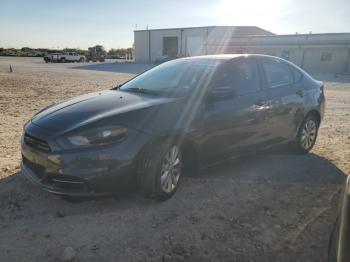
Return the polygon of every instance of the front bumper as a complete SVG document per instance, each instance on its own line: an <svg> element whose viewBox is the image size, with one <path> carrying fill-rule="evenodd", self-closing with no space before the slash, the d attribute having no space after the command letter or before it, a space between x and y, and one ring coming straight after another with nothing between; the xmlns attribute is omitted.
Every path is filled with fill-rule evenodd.
<svg viewBox="0 0 350 262"><path fill-rule="evenodd" d="M97 196L111 194L124 190L129 186L134 177L135 171L135 161L138 154L147 140L147 136L141 133L140 134L132 133L130 137L120 143L106 146L87 149L64 151L55 151L45 152L30 145L25 142L23 136L21 141L22 151L22 172L25 177L47 191L58 195L71 196ZM43 134L42 129L36 126L26 129L26 132L30 131L31 136L40 138L49 141Z"/></svg>
<svg viewBox="0 0 350 262"><path fill-rule="evenodd" d="M36 173L30 168L25 164L25 160L22 160L21 167L23 175L28 179L35 184L39 186L46 191L58 195L67 196L71 196L84 197L93 196L104 195L104 193L97 193L93 190L88 187L85 181L75 181L71 179L63 178L60 179L59 177L47 179L46 180L37 173Z"/></svg>

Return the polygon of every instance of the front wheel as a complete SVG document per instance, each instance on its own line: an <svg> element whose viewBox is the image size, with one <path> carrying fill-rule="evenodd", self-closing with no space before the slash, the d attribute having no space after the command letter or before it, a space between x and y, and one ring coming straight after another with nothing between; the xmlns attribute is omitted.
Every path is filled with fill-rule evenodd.
<svg viewBox="0 0 350 262"><path fill-rule="evenodd" d="M301 125L296 138L294 142L293 141L293 146L296 152L299 153L305 154L309 152L313 147L316 141L318 133L319 123L317 119L314 115L308 115L304 120Z"/></svg>
<svg viewBox="0 0 350 262"><path fill-rule="evenodd" d="M176 192L181 178L183 166L183 160L181 150L179 145L175 143L164 143L159 147L150 150L144 154L139 164L137 178L139 192L143 195L163 201L168 199Z"/></svg>

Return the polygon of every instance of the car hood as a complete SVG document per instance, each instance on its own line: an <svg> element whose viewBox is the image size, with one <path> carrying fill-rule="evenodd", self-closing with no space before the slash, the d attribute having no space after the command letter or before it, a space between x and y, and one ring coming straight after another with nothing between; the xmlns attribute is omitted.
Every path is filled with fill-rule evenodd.
<svg viewBox="0 0 350 262"><path fill-rule="evenodd" d="M62 131L67 132L85 125L102 120L107 121L112 118L114 119L118 115L122 115L126 113L133 112L171 102L173 98L160 97L137 93L133 93L114 90L109 90L107 91L92 93L74 98L48 107L41 111L32 118L32 123L43 128L59 132Z"/></svg>

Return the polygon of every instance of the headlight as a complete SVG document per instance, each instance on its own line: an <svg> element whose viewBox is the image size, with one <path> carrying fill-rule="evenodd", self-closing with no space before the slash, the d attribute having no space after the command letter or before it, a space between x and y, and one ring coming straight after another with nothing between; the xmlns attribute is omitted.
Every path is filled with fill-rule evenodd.
<svg viewBox="0 0 350 262"><path fill-rule="evenodd" d="M100 128L84 131L80 133L74 134L69 135L63 138L57 140L58 144L65 149L72 149L74 148L85 147L103 145L119 141L124 138L128 130L127 128L123 127L107 127L105 128Z"/></svg>

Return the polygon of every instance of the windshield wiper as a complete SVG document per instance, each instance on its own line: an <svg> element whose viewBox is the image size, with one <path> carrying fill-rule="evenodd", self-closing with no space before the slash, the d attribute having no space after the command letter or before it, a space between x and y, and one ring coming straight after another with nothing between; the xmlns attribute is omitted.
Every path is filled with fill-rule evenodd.
<svg viewBox="0 0 350 262"><path fill-rule="evenodd" d="M122 89L122 91L128 91L132 92L145 94L149 94L157 96L161 95L157 92L152 90L136 87L134 87L130 88Z"/></svg>
<svg viewBox="0 0 350 262"><path fill-rule="evenodd" d="M119 90L120 88L123 84L120 84L116 86L111 88L111 90Z"/></svg>

